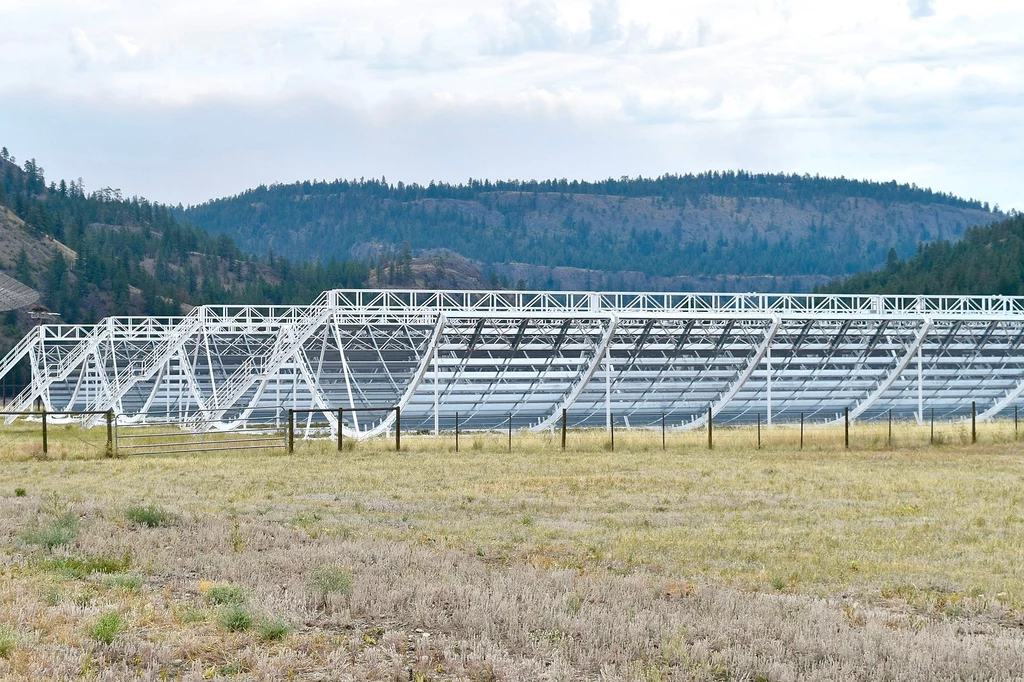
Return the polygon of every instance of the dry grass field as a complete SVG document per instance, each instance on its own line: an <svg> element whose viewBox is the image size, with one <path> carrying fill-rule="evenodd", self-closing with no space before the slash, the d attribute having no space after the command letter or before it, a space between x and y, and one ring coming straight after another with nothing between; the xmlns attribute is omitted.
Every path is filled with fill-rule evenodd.
<svg viewBox="0 0 1024 682"><path fill-rule="evenodd" d="M516 435L512 454L503 435L463 435L459 454L451 438L405 437L401 454L381 439L336 452L330 442L299 442L292 456L274 450L105 459L101 434L54 427L46 460L30 425L0 429L0 680L230 679L235 680L1024 680L1024 444L1014 442L1013 426L985 424L979 444L970 444L969 426L943 424L935 447L928 447L928 429L900 424L891 449L884 426L855 426L851 450L842 448L842 429L809 429L801 451L798 431L780 427L764 431L765 448L756 450L754 429L718 430L715 450L707 451L704 433L672 434L664 451L660 433L617 432L614 453L603 434L571 433L566 453L552 435Z"/></svg>

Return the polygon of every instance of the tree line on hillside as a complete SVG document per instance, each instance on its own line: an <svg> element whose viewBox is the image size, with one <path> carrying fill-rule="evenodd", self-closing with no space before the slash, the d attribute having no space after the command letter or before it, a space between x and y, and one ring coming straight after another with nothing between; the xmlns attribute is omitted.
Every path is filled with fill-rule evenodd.
<svg viewBox="0 0 1024 682"><path fill-rule="evenodd" d="M844 202L871 199L886 205L907 201L985 211L989 205L910 185L803 176L729 172L585 182L561 180L541 181L470 181L464 184L390 185L385 179L320 181L258 187L235 196L176 211L179 216L213 233L232 235L243 248L257 252L272 248L298 258L327 253L343 259L362 249L391 248L408 243L416 254L445 248L486 264L515 262L548 267L564 266L609 272L638 271L653 276L694 276L778 274L783 275L814 275L856 272L882 263L890 246L906 256L912 253L919 238L929 238L924 230L897 230L895 238L870 238L852 224L833 224L827 216ZM607 197L646 197L662 205L707 207L709 195L736 198L741 212L745 202L778 199L800 206L812 206L822 216L797 237L771 223L764 232L752 229L749 219L712 238L692 238L679 219L669 230L642 224L600 230L588 218L574 215L570 203L575 195L601 195ZM551 215L564 215L555 229L540 229L530 223L542 203ZM549 205L561 201L565 205L556 210Z"/></svg>
<svg viewBox="0 0 1024 682"><path fill-rule="evenodd" d="M797 202L815 202L824 197L840 197L874 199L884 203L915 202L988 210L988 203L959 197L910 184L826 177L806 174L755 173L740 171L712 171L694 174L667 174L652 178L639 177L588 181L560 179L544 180L508 180L498 181L471 179L464 183L431 182L427 185L398 183L390 185L385 178L372 179L297 182L293 184L261 185L229 198L208 202L202 206L237 198L258 201L276 190L307 196L349 194L406 202L428 199L475 200L482 194L499 193L594 195L624 197L657 197L667 201L696 203L706 195L753 198L771 198Z"/></svg>
<svg viewBox="0 0 1024 682"><path fill-rule="evenodd" d="M46 183L43 170L33 158L19 168L5 148L0 151L0 203L22 219L28 232L38 238L53 237L75 252L73 257L58 249L49 263L30 263L24 251L17 255L14 276L41 291L46 305L68 322L91 322L109 314L181 315L182 305L242 303L261 304L306 303L328 287L362 287L369 276L368 264L352 260L299 263L274 255L261 259L241 252L229 235L210 235L202 229L180 223L166 206L137 197L124 198L119 191L108 188L86 193L81 180Z"/></svg>
<svg viewBox="0 0 1024 682"><path fill-rule="evenodd" d="M956 295L1024 295L1024 215L1014 213L1007 219L991 225L969 229L962 240L954 243L943 241L920 245L915 256L901 261L894 251L889 253L886 266L878 270L856 274L850 277L832 282L819 290L825 293L854 293Z"/></svg>

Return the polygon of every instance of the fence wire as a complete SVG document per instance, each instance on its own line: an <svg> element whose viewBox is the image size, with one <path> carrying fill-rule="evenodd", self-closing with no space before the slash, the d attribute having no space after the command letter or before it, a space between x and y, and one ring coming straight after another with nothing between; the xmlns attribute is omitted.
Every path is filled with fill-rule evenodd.
<svg viewBox="0 0 1024 682"><path fill-rule="evenodd" d="M492 414L480 418L472 412L439 415L435 418L402 421L400 412L393 407L354 410L269 410L244 416L194 412L181 421L139 422L132 418L104 413L46 413L5 413L0 422L0 458L33 457L66 458L151 454L172 455L202 452L275 450L284 453L316 446L315 442L336 441L338 451L362 447L372 432L376 434L367 447L410 452L449 451L524 452L669 450L681 452L705 449L737 451L770 450L827 452L848 449L862 450L1006 444L1019 443L1021 426L1015 410L1009 419L982 421L972 418L939 418L926 408L923 419L897 419L887 415L869 420L805 419L769 422L766 415L757 415L754 425L710 424L679 424L661 414L601 415L606 423L598 427L594 412L566 412L564 418L552 419L546 414L510 413L503 419Z"/></svg>

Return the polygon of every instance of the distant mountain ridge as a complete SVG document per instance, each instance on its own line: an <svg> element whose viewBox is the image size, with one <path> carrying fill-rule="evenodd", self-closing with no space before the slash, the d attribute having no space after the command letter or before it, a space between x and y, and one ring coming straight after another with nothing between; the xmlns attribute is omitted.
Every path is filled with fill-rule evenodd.
<svg viewBox="0 0 1024 682"><path fill-rule="evenodd" d="M919 241L956 240L972 225L988 224L1000 217L984 203L909 185L792 175L730 172L586 182L571 181L471 181L464 184L392 185L383 180L303 182L261 187L179 211L180 217L208 231L232 236L243 249L259 253L273 252L295 258L391 258L406 245L414 258L429 258L439 251L459 255L502 284L535 288L806 290L840 276L880 266L893 247L902 258L913 254Z"/></svg>

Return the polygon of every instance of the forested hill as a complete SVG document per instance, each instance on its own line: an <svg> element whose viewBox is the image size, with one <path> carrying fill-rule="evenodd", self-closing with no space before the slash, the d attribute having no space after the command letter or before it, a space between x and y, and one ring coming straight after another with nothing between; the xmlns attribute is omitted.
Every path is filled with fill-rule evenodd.
<svg viewBox="0 0 1024 682"><path fill-rule="evenodd" d="M990 223L1000 217L985 204L908 185L805 176L729 172L589 182L507 182L471 181L465 184L394 185L382 180L309 182L261 187L183 210L184 219L213 233L232 235L243 249L259 253L273 252L296 258L365 258L397 253L405 243L416 257L464 257L511 286L577 288L717 289L768 290L806 289L835 277L881 266L892 247L902 257L913 255L919 241L959 238L969 226Z"/></svg>
<svg viewBox="0 0 1024 682"><path fill-rule="evenodd" d="M835 281L822 288L823 292L834 293L941 294L1024 295L1024 215L1019 214L994 224L968 230L963 240L953 243L942 241L921 246L912 258L901 261L896 253L891 253L885 267Z"/></svg>
<svg viewBox="0 0 1024 682"><path fill-rule="evenodd" d="M325 288L364 285L369 272L365 264L355 261L296 264L284 258L262 259L241 252L229 235L212 236L197 228L180 224L166 207L140 198L124 198L117 190L107 189L86 193L80 181L46 182L43 169L32 159L19 167L4 147L0 152L0 270L41 292L41 304L69 323L93 322L108 314L127 314L182 315L190 306L205 303L309 303ZM24 311L1 314L0 355L31 323Z"/></svg>

